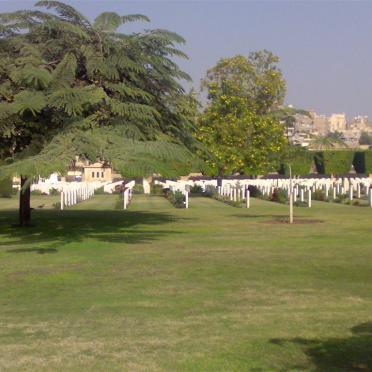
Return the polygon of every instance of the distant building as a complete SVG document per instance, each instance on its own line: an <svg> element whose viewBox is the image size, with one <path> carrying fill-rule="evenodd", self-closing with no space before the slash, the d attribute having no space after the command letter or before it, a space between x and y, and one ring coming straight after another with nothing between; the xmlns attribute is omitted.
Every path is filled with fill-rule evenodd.
<svg viewBox="0 0 372 372"><path fill-rule="evenodd" d="M324 115L319 115L314 111L313 111L309 114L311 114L313 121L313 130L319 133L317 134L319 135L326 135L329 131L329 122L328 118Z"/></svg>
<svg viewBox="0 0 372 372"><path fill-rule="evenodd" d="M287 129L287 135L289 142L296 145L307 146L309 142L311 134L313 130L313 122L311 117L307 115L301 114L295 114L293 122Z"/></svg>
<svg viewBox="0 0 372 372"><path fill-rule="evenodd" d="M84 166L84 181L112 181L112 169L110 165L103 163L98 162Z"/></svg>
<svg viewBox="0 0 372 372"><path fill-rule="evenodd" d="M351 122L348 126L348 129L356 129L362 131L368 130L369 128L368 116L357 116L353 118Z"/></svg>
<svg viewBox="0 0 372 372"><path fill-rule="evenodd" d="M340 132L342 139L348 147L356 148L360 147L359 142L362 131L372 135L372 123L370 123L367 116L357 116L353 118L351 122L347 123L346 117L345 113L333 114L328 117L325 115L318 114L313 110L308 111L309 115L301 114L296 114L292 117L292 121L286 123L286 134L288 139L291 144L300 145L304 147L310 146L315 137L324 136L331 132Z"/></svg>
<svg viewBox="0 0 372 372"><path fill-rule="evenodd" d="M345 113L341 113L343 114L332 114L329 118L329 128L330 132L334 132L346 130L346 117Z"/></svg>
<svg viewBox="0 0 372 372"><path fill-rule="evenodd" d="M113 174L113 170L110 164L106 162L100 161L94 162L96 163L91 163L87 160L77 158L76 160L72 162L67 173L66 181L108 181L110 182L119 175Z"/></svg>
<svg viewBox="0 0 372 372"><path fill-rule="evenodd" d="M343 142L349 147L350 147L354 148L359 147L359 140L361 132L359 129L346 129L339 132L341 133Z"/></svg>

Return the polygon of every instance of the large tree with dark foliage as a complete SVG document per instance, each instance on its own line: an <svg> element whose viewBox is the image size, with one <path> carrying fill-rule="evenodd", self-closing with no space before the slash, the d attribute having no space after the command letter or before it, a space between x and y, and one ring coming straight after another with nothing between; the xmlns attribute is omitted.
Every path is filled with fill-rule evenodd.
<svg viewBox="0 0 372 372"><path fill-rule="evenodd" d="M179 69L171 57L187 57L176 46L185 41L177 34L164 30L146 30L141 33L126 34L118 31L119 27L128 22L137 21L149 21L147 17L139 14L122 16L115 13L107 12L100 14L93 23L69 5L56 1L40 1L36 4L37 10L26 10L0 14L0 158L8 163L0 169L0 177L20 175L22 186L20 197L20 225L30 224L30 184L33 177L47 175L54 171L64 172L67 165L77 154L93 160L98 157L112 162L113 166L125 175L140 176L157 172L165 175L175 173L178 164L191 157L189 150L193 142L190 131L193 119L189 109L190 102L180 84L180 79L189 79L188 75Z"/></svg>

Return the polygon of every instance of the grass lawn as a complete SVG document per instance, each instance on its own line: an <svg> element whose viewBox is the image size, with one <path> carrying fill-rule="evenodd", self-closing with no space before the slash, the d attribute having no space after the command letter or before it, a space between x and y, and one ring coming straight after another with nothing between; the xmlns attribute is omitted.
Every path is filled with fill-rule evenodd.
<svg viewBox="0 0 372 372"><path fill-rule="evenodd" d="M163 197L136 195L128 211L114 211L117 196L98 195L89 200L62 212L46 208L52 204L50 197L38 197L37 204L47 207L33 210L34 226L23 230L11 227L17 216L15 199L0 199L0 370L67 371L137 371L222 371L268 371L272 370L372 371L372 209L329 203L313 202L313 208L295 208L295 214L310 223L299 223L292 226L278 222L287 212L286 206L254 199L249 210L232 207L208 198L191 198L189 210L174 209Z"/></svg>

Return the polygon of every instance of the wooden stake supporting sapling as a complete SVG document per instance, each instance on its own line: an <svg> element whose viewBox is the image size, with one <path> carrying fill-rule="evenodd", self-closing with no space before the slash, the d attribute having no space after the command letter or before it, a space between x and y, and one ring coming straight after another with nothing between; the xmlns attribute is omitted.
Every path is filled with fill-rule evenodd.
<svg viewBox="0 0 372 372"><path fill-rule="evenodd" d="M290 184L289 187L289 223L292 224L293 224L293 193L292 182L292 178L291 165L289 165Z"/></svg>

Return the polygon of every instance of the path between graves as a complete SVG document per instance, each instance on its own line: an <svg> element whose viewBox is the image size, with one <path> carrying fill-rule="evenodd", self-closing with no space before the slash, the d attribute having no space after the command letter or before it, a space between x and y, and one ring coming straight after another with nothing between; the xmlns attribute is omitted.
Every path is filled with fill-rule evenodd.
<svg viewBox="0 0 372 372"><path fill-rule="evenodd" d="M133 198L131 204L129 208L130 211L147 211L154 212L152 211L170 210L174 209L170 202L163 197L164 196L157 195L133 194Z"/></svg>
<svg viewBox="0 0 372 372"><path fill-rule="evenodd" d="M118 195L116 194L112 194L114 195L95 195L91 198L86 200L71 207L68 207L68 209L73 210L111 210L115 209L115 205L118 199Z"/></svg>
<svg viewBox="0 0 372 372"><path fill-rule="evenodd" d="M154 211L159 210L176 211L177 209L173 207L171 203L161 195L154 195L134 194L132 202L128 210L137 211ZM189 209L212 209L233 208L226 204L208 197L201 197L191 197L189 200Z"/></svg>

